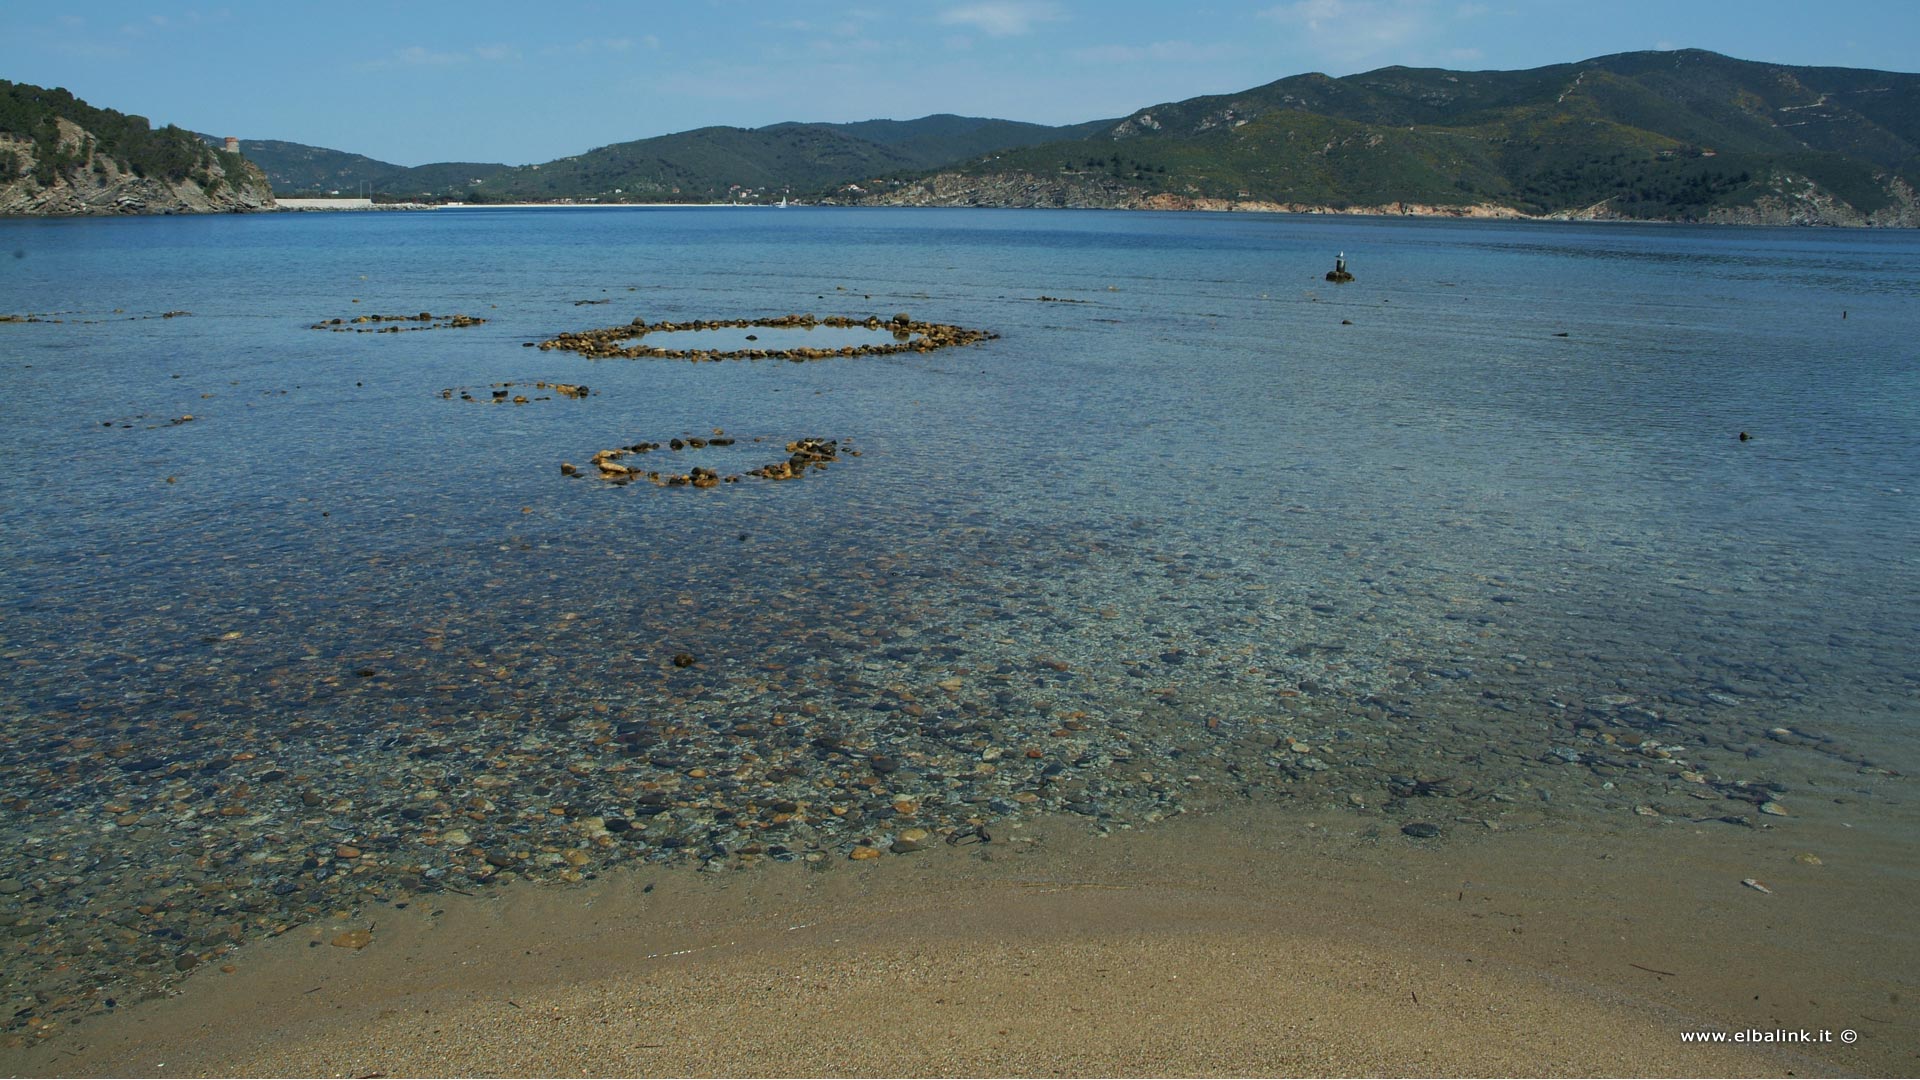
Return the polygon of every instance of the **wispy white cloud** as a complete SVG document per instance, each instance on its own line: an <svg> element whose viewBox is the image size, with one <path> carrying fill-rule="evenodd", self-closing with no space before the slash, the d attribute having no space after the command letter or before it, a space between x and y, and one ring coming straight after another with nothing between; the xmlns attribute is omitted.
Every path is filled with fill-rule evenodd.
<svg viewBox="0 0 1920 1080"><path fill-rule="evenodd" d="M832 62L867 56L887 54L894 50L894 46L870 38L843 36L838 37L813 39L809 44L809 52L816 58Z"/></svg>
<svg viewBox="0 0 1920 1080"><path fill-rule="evenodd" d="M143 21L123 23L119 28L122 35L129 38L142 38L159 31L165 30L169 24L168 18L163 15L150 15Z"/></svg>
<svg viewBox="0 0 1920 1080"><path fill-rule="evenodd" d="M1210 63L1240 55L1242 50L1236 46L1216 43L1202 44L1180 40L1159 41L1144 46L1124 45L1108 45L1090 46L1071 50L1068 55L1078 61L1097 64L1121 64L1147 62L1162 63Z"/></svg>
<svg viewBox="0 0 1920 1080"><path fill-rule="evenodd" d="M396 66L417 67L432 67L449 66L466 62L473 58L469 54L431 50L422 46L409 46L393 53L390 59Z"/></svg>
<svg viewBox="0 0 1920 1080"><path fill-rule="evenodd" d="M1302 44L1322 58L1338 64L1348 64L1374 59L1387 54L1403 54L1406 46L1438 36L1433 28L1433 6L1425 0L1297 0L1261 11L1259 15L1300 36Z"/></svg>
<svg viewBox="0 0 1920 1080"><path fill-rule="evenodd" d="M519 61L523 56L517 47L501 44L487 44L460 50L437 50L417 45L401 48L385 56L364 61L355 66L362 70L417 69L449 68L475 63L505 63Z"/></svg>
<svg viewBox="0 0 1920 1080"><path fill-rule="evenodd" d="M936 21L942 25L970 27L989 36L1000 37L1020 36L1031 32L1037 24L1059 21L1066 18L1059 4L1042 0L990 0L945 9L937 15Z"/></svg>
<svg viewBox="0 0 1920 1080"><path fill-rule="evenodd" d="M118 32L125 38L140 39L169 33L178 34L194 32L194 28L209 22L216 23L228 21L232 15L229 9L220 9L210 12L190 10L173 15L150 14L141 19L120 23ZM86 20L79 16L64 14L56 17L55 24L68 31L82 31L86 25Z"/></svg>
<svg viewBox="0 0 1920 1080"><path fill-rule="evenodd" d="M89 40L82 38L70 38L54 41L47 46L48 51L64 56L87 61L120 60L133 55L133 50L128 46L115 43Z"/></svg>
<svg viewBox="0 0 1920 1080"><path fill-rule="evenodd" d="M543 56L612 54L631 52L636 42L631 37L589 37L564 45L550 45L541 49L539 54ZM658 47L658 39L652 35L646 35L643 41L649 48Z"/></svg>

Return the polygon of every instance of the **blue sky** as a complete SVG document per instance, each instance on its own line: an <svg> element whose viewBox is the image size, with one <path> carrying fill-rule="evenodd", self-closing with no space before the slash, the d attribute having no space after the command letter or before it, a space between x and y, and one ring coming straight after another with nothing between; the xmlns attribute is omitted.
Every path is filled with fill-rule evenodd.
<svg viewBox="0 0 1920 1080"><path fill-rule="evenodd" d="M1141 0L947 0L835 3L680 0L674 3L539 2L243 4L107 3L4 4L0 8L0 78L66 88L92 103L219 135L284 139L352 151L407 165L446 160L539 162L615 142L715 124L754 126L786 120L908 119L940 111L1060 124L1122 115L1149 104L1242 89L1310 70L1342 75L1393 64L1479 69L1532 67L1628 50L1699 47L1753 60L1913 71L1920 63L1920 4L1909 0L1813 4L1768 0L1277 0L1243 3L1152 3Z"/></svg>

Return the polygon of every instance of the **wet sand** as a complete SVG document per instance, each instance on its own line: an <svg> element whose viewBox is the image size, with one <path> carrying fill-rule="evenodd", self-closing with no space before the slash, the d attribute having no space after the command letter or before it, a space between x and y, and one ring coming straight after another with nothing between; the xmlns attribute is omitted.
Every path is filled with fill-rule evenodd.
<svg viewBox="0 0 1920 1080"><path fill-rule="evenodd" d="M990 845L951 846L864 862L770 865L722 873L634 868L573 888L511 886L480 897L441 894L290 932L235 953L232 972L202 969L174 996L104 1012L0 1059L7 1073L78 1075L461 1075L1386 1074L1909 1075L1919 1068L1913 986L1920 950L1910 910L1914 871L1894 823L1852 820L1845 805L1813 808L1790 829L1744 830L1714 824L1492 832L1454 821L1441 841L1417 841L1349 816L1242 805L1101 839L1073 819L997 831ZM1681 1042L1682 1030L1831 1030L1832 1043L1701 1047ZM369 929L364 949L331 944L341 933Z"/></svg>

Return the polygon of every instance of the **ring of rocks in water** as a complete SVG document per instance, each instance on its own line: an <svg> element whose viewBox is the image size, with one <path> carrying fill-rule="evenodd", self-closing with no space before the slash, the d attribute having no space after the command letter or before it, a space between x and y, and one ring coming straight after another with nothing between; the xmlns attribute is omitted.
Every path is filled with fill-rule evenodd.
<svg viewBox="0 0 1920 1080"><path fill-rule="evenodd" d="M735 445L738 440L716 428L712 437L672 438L666 444L642 441L629 446L597 451L590 460L599 478L616 485L625 485L637 480L645 480L659 487L713 488L723 483L739 483L744 476L777 481L803 478L810 470L824 470L828 464L839 460L842 450L849 457L861 456L858 451L835 440L807 437L785 443L788 458L752 469L743 474L722 475L711 469L696 466L686 473L679 473L643 470L621 462L621 458L665 449L674 452ZM572 478L586 475L579 467L564 461L560 467L562 474ZM763 442L766 437L755 437L752 442Z"/></svg>
<svg viewBox="0 0 1920 1080"><path fill-rule="evenodd" d="M895 354L909 351L925 353L941 348L971 344L998 337L991 332L946 324L916 321L904 312L888 321L873 315L862 319L840 316L818 317L808 312L763 319L704 320L679 323L668 321L650 324L638 317L629 325L559 335L538 345L542 350L561 349L577 352L592 359L625 358L685 359L697 362L742 359L783 359L796 362L842 357ZM809 330L818 327L892 331L894 342L825 348L796 347L784 349L674 349L638 344L621 344L649 333L754 328Z"/></svg>
<svg viewBox="0 0 1920 1080"><path fill-rule="evenodd" d="M451 400L457 395L459 400L470 402L496 404L510 403L520 405L536 400L552 400L546 395L530 398L525 393L513 393L515 388L529 387L526 383L505 382L492 384L488 387L489 395L482 397L473 395L468 387L445 388L439 394L444 399ZM530 384L531 389L549 391L562 397L584 399L595 392L585 385L537 381Z"/></svg>
<svg viewBox="0 0 1920 1080"><path fill-rule="evenodd" d="M350 318L337 317L313 324L310 329L336 332L385 333L466 327L484 324L486 319L462 314L434 315L428 312L422 312L415 315L363 315ZM369 324L395 324L400 323L420 323L413 326L389 325L374 326Z"/></svg>

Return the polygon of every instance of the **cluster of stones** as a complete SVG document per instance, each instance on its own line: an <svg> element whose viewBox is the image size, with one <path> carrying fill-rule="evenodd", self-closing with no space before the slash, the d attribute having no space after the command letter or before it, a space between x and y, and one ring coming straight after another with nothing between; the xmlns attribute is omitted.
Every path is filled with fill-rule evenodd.
<svg viewBox="0 0 1920 1080"><path fill-rule="evenodd" d="M117 427L125 429L130 429L136 426L135 422L149 419L148 414L139 414L132 417L100 421L102 427L109 428ZM160 423L144 424L145 428L149 430L166 426L177 426L193 422L197 418L192 414L184 414L177 417L168 418Z"/></svg>
<svg viewBox="0 0 1920 1080"><path fill-rule="evenodd" d="M74 322L84 324L91 324L107 321L103 319L70 319L55 317L56 315L77 313L49 313L31 314L0 314L0 323L61 323ZM190 311L174 310L157 314L129 316L126 321L138 321L150 319L171 319L192 315ZM116 309L114 315L123 314L123 309Z"/></svg>
<svg viewBox="0 0 1920 1080"><path fill-rule="evenodd" d="M790 455L788 459L763 466L750 471L748 475L776 481L794 479L804 476L809 468L824 469L828 463L837 460L838 445L836 441L807 438L788 443L786 449ZM857 451L849 450L849 456L857 456Z"/></svg>
<svg viewBox="0 0 1920 1080"><path fill-rule="evenodd" d="M742 359L783 359L796 362L843 357L919 352L975 343L997 337L990 332L945 324L915 321L905 312L884 321L875 315L862 319L839 316L818 317L809 313L754 320L702 320L680 323L666 321L650 324L640 317L628 325L560 335L537 345L542 350L562 349L579 353L592 359L637 358L685 359L697 362ZM625 344L648 333L746 328L811 329L818 327L891 331L893 342L829 348L746 349L730 350L661 348L642 343Z"/></svg>
<svg viewBox="0 0 1920 1080"><path fill-rule="evenodd" d="M478 398L467 388L448 388L441 391L441 398L451 400L456 396L463 401L495 404L508 403L523 405L535 400L552 400L549 396L530 397L524 393L513 393L514 389L526 385L510 382L490 384L488 396ZM536 381L530 385L533 390L548 391L566 398L584 399L592 393L586 385Z"/></svg>
<svg viewBox="0 0 1920 1080"><path fill-rule="evenodd" d="M363 315L350 318L337 317L313 324L310 328L335 332L382 333L476 326L487 322L484 318L461 314L443 315L422 312L415 315ZM418 323L423 325L369 325L374 324L395 324Z"/></svg>
<svg viewBox="0 0 1920 1080"><path fill-rule="evenodd" d="M828 464L838 460L841 449L839 441L809 437L788 442L785 446L789 458L749 470L744 474L722 474L704 467L695 467L686 473L679 473L643 470L619 460L628 456L646 454L663 449L675 452L733 445L738 440L725 436L723 429L715 429L713 438L672 438L666 444L642 441L629 446L597 451L590 461L600 478L617 485L625 485L641 478L661 487L713 488L722 483L738 483L745 476L778 481L802 478L811 469L824 470ZM577 477L584 475L579 467L570 462L563 462L560 467L563 475ZM847 447L847 456L860 456L858 451ZM752 442L764 442L766 437L755 437Z"/></svg>

